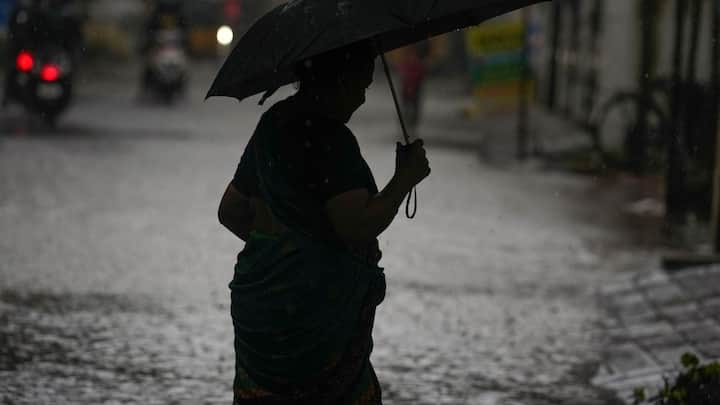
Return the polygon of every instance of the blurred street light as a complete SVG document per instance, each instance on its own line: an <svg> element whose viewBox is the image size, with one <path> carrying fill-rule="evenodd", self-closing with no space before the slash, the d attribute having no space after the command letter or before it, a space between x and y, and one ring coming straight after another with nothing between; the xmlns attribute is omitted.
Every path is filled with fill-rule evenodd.
<svg viewBox="0 0 720 405"><path fill-rule="evenodd" d="M223 25L217 31L217 40L219 44L223 46L227 46L231 44L233 40L234 35L233 31L229 26Z"/></svg>

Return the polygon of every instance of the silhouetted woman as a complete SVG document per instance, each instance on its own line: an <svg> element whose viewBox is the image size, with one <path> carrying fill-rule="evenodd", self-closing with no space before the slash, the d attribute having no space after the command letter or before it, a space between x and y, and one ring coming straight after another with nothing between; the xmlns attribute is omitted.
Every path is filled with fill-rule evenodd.
<svg viewBox="0 0 720 405"><path fill-rule="evenodd" d="M263 115L243 154L234 177L223 196L219 210L219 221L247 243L239 254L230 288L232 300L231 310L235 334L236 369L234 396L236 404L381 404L380 386L369 360L373 344L371 336L376 306L384 299L385 283L377 238L392 222L406 194L431 172L420 139L408 147L397 145L396 173L380 193L353 134L345 125L354 113L365 101L365 90L372 82L375 54L370 43L361 43L315 57L300 64L296 70L301 86L296 94L275 104Z"/></svg>

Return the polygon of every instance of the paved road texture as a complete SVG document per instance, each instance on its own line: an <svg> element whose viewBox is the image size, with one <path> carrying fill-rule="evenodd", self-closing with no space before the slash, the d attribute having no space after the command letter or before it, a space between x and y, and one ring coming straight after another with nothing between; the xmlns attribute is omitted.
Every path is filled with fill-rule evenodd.
<svg viewBox="0 0 720 405"><path fill-rule="evenodd" d="M198 67L187 99L169 107L136 101L133 73L94 72L79 83L77 102L53 132L44 129L15 108L2 112L0 123L0 402L8 404L224 404L230 403L233 360L228 286L236 253L243 245L216 222L216 206L264 106L224 99L202 102L203 89L211 80L212 67ZM543 171L531 165L494 166L483 163L473 142L483 137L482 127L461 126L450 94L428 95L428 124L423 130L434 135L427 147L434 173L418 188L419 212L414 221L400 217L381 238L389 291L377 314L374 360L387 404L594 405L617 403L611 391L593 386L590 381L601 368L610 338L606 325L612 319L602 306L596 291L625 273L651 271L656 264L653 249L636 244L604 197L604 187L592 179ZM380 81L369 90L368 103L350 124L381 186L392 174L397 129L387 88ZM465 145L443 143L441 134L446 131Z"/></svg>
<svg viewBox="0 0 720 405"><path fill-rule="evenodd" d="M629 401L634 388L643 387L653 394L664 384L663 377L667 377L671 383L681 367L679 358L686 352L694 353L705 362L720 359L720 266L684 270L679 272L654 272L638 274L628 274L601 288L601 295L612 315L607 325L607 329L610 340L607 351L606 360L593 380L595 384L615 391L618 397Z"/></svg>

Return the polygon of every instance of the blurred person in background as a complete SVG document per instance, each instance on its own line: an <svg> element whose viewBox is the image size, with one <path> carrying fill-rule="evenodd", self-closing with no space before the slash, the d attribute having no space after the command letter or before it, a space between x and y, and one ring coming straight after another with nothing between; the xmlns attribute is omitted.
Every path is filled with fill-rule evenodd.
<svg viewBox="0 0 720 405"><path fill-rule="evenodd" d="M49 31L58 38L61 45L74 56L76 61L82 52L84 45L84 40L83 25L86 19L84 6L80 0L40 0L43 13L47 18L52 27Z"/></svg>
<svg viewBox="0 0 720 405"><path fill-rule="evenodd" d="M231 26L237 26L240 22L243 15L244 9L243 4L241 0L225 0L223 8L223 11L225 22Z"/></svg>
<svg viewBox="0 0 720 405"><path fill-rule="evenodd" d="M417 128L420 121L422 109L422 94L423 86L428 69L428 62L430 54L430 43L426 40L400 49L400 56L397 67L401 82L401 92L403 111L409 133L414 136L417 134Z"/></svg>
<svg viewBox="0 0 720 405"><path fill-rule="evenodd" d="M81 50L83 45L83 33L84 11L80 2L71 0L20 0L15 5L11 14L9 30L12 45L15 49L24 48L31 49L46 43L54 43L60 45L73 54Z"/></svg>
<svg viewBox="0 0 720 405"><path fill-rule="evenodd" d="M8 26L8 39L7 44L5 80L2 101L2 106L5 107L10 101L18 73L15 68L17 55L23 50L31 46L33 34L31 19L31 15L34 11L34 0L18 0L13 6L9 15Z"/></svg>
<svg viewBox="0 0 720 405"><path fill-rule="evenodd" d="M158 33L165 30L177 30L181 33L183 47L187 48L188 40L189 30L183 7L182 1L178 0L159 0L148 3L149 11L142 36L141 45L141 52L144 56L150 50L153 45L153 41Z"/></svg>
<svg viewBox="0 0 720 405"><path fill-rule="evenodd" d="M172 101L175 95L184 90L186 71L186 57L189 51L189 30L182 1L176 0L159 0L148 3L149 11L142 36L140 49L142 60L142 68L140 78L140 99L143 99L152 92L159 93L168 101Z"/></svg>

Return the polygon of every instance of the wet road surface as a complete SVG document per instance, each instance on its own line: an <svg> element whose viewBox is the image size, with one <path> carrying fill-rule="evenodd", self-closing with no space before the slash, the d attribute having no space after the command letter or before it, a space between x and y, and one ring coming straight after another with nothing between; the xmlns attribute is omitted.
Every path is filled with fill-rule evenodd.
<svg viewBox="0 0 720 405"><path fill-rule="evenodd" d="M221 195L262 109L252 101L240 104L226 99L200 102L213 69L200 66L188 100L172 107L138 104L132 86L96 80L83 81L77 103L53 133L27 121L17 109L2 113L0 131L0 402L12 404L214 404L230 402L233 361L228 285L236 252L243 246L217 223L215 213ZM608 211L596 197L597 185L591 180L519 166L500 169L483 164L475 150L427 146L434 174L418 188L419 212L416 220L398 219L381 239L388 282L388 296L377 312L373 361L383 385L385 404L613 404L608 394L588 384L601 358L605 337L601 325L604 315L596 299L596 289L616 273L651 266L651 254L628 245L624 230L614 221L597 214ZM390 98L380 82L370 92L368 105L351 123L381 187L388 181L394 160L394 125Z"/></svg>

